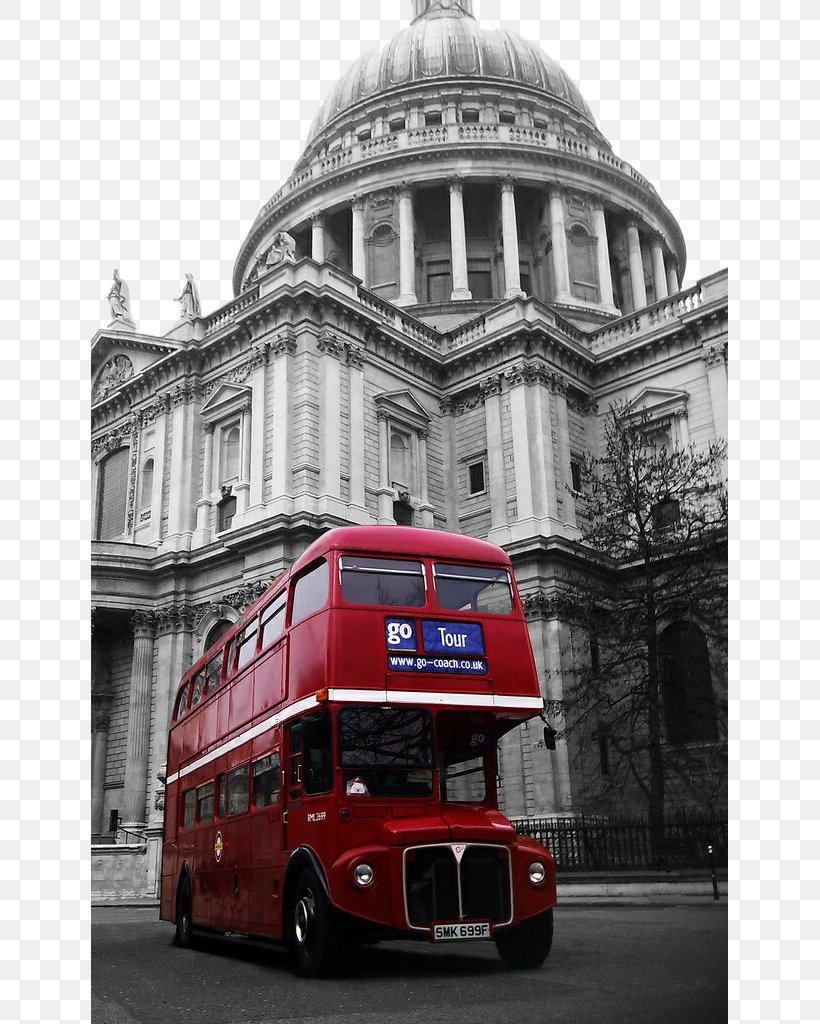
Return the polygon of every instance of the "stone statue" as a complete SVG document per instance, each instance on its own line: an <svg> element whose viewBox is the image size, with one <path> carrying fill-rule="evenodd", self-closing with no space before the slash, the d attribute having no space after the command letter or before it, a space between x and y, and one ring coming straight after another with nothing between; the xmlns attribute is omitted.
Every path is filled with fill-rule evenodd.
<svg viewBox="0 0 820 1024"><path fill-rule="evenodd" d="M186 272L186 284L181 294L175 301L179 302L181 307L180 320L192 319L201 315L201 303L197 287L192 274Z"/></svg>
<svg viewBox="0 0 820 1024"><path fill-rule="evenodd" d="M265 263L266 269L270 269L284 262L295 262L296 256L296 243L294 238L288 233L284 231L280 231L275 235Z"/></svg>
<svg viewBox="0 0 820 1024"><path fill-rule="evenodd" d="M117 268L113 274L113 283L107 297L109 302L111 314L114 322L118 322L128 326L135 327L130 310L130 294L127 284L121 279Z"/></svg>

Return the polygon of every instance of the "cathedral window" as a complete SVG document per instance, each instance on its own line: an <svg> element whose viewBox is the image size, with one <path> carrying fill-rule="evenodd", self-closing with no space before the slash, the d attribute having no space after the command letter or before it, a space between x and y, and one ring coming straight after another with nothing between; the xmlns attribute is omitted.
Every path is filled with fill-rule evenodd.
<svg viewBox="0 0 820 1024"><path fill-rule="evenodd" d="M452 289L451 281L450 260L440 260L427 263L427 302L445 302L450 300Z"/></svg>
<svg viewBox="0 0 820 1024"><path fill-rule="evenodd" d="M479 122L480 114L479 109L463 109L461 113L461 119L463 124L474 124Z"/></svg>
<svg viewBox="0 0 820 1024"><path fill-rule="evenodd" d="M516 116L514 112L502 110L499 115L499 123L506 125L514 125L516 122Z"/></svg>
<svg viewBox="0 0 820 1024"><path fill-rule="evenodd" d="M439 109L438 111L426 111L424 115L425 125L428 126L437 126L442 124L442 113Z"/></svg>
<svg viewBox="0 0 820 1024"><path fill-rule="evenodd" d="M567 234L570 286L573 296L586 301L599 302L599 290L597 278L597 269L596 250L597 240L580 225L576 224Z"/></svg>
<svg viewBox="0 0 820 1024"><path fill-rule="evenodd" d="M230 529L237 509L237 500L235 496L227 495L218 503L217 510L217 528L218 532Z"/></svg>
<svg viewBox="0 0 820 1024"><path fill-rule="evenodd" d="M406 119L404 115L392 118L389 120L389 131L393 133L405 130L406 124Z"/></svg>
<svg viewBox="0 0 820 1024"><path fill-rule="evenodd" d="M678 620L661 633L659 649L664 713L667 740L674 745L696 742L713 742L718 740L718 728L708 649L705 635L695 624Z"/></svg>
<svg viewBox="0 0 820 1024"><path fill-rule="evenodd" d="M484 493L486 489L485 472L485 464L483 459L468 465L469 487L469 492L471 496Z"/></svg>
<svg viewBox="0 0 820 1024"><path fill-rule="evenodd" d="M490 259L468 259L467 263L468 273L468 287L474 299L487 300L492 299L493 295Z"/></svg>
<svg viewBox="0 0 820 1024"><path fill-rule="evenodd" d="M145 462L142 469L140 493L140 502L139 506L141 510L149 509L151 505L152 499L154 472L154 462L153 458L149 458Z"/></svg>
<svg viewBox="0 0 820 1024"><path fill-rule="evenodd" d="M220 483L224 485L238 480L239 470L240 442L240 428L239 423L233 423L222 427L220 445Z"/></svg>
<svg viewBox="0 0 820 1024"><path fill-rule="evenodd" d="M109 455L99 465L99 479L97 521L97 540L113 540L121 538L125 530L125 525L129 467L129 447L123 447Z"/></svg>
<svg viewBox="0 0 820 1024"><path fill-rule="evenodd" d="M409 437L397 430L392 430L390 441L390 465L391 485L402 492L411 490L410 479L410 464Z"/></svg>

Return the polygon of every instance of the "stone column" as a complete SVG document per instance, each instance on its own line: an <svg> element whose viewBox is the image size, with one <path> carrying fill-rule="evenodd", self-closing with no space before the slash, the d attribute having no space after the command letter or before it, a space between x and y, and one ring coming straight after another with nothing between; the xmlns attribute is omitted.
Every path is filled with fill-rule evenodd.
<svg viewBox="0 0 820 1024"><path fill-rule="evenodd" d="M236 513L234 520L234 528L242 523L237 521L237 517L242 517L247 510L249 505L250 477L251 467L251 404L250 400L242 407L241 424L240 479L232 488L237 500Z"/></svg>
<svg viewBox="0 0 820 1024"><path fill-rule="evenodd" d="M365 203L364 199L355 197L352 208L352 275L361 279L363 285L367 287L366 274L366 256L364 238L364 225Z"/></svg>
<svg viewBox="0 0 820 1024"><path fill-rule="evenodd" d="M667 279L665 269L662 242L661 237L656 235L652 237L650 247L650 254L652 269L655 294L655 301L668 297Z"/></svg>
<svg viewBox="0 0 820 1024"><path fill-rule="evenodd" d="M152 673L153 669L154 621L151 613L135 612L132 619L134 635L127 729L125 779L123 801L123 826L128 827L138 827L146 822L147 783L150 727Z"/></svg>
<svg viewBox="0 0 820 1024"><path fill-rule="evenodd" d="M552 726L562 733L566 725L564 713L561 648L561 622L556 618L551 618L546 622L547 630L546 656L548 663L548 672L546 678L547 699L546 704L546 712ZM556 750L552 752L553 766L553 779L555 787L555 807L557 812L567 812L572 810L572 800L568 746L565 738L561 737L556 743Z"/></svg>
<svg viewBox="0 0 820 1024"><path fill-rule="evenodd" d="M204 450L201 494L196 504L196 527L192 543L195 548L208 544L211 539L211 514L212 504L211 495L213 488L213 470L214 422L204 422L202 427L205 440Z"/></svg>
<svg viewBox="0 0 820 1024"><path fill-rule="evenodd" d="M508 539L509 529L507 511L506 486L501 419L501 398L502 378L501 374L494 374L480 384L485 413L487 457L488 461L488 485L491 514L491 534L495 543L501 543Z"/></svg>
<svg viewBox="0 0 820 1024"><path fill-rule="evenodd" d="M167 534L163 541L163 549L180 550L190 550L193 531L192 524L195 502L193 482L193 473L195 462L192 400L194 396L194 388L187 381L176 387L171 395L172 409L172 444L170 474L170 490Z"/></svg>
<svg viewBox="0 0 820 1024"><path fill-rule="evenodd" d="M632 296L634 311L640 310L647 305L647 299L644 279L643 264L639 231L636 223L633 219L627 226L627 242Z"/></svg>
<svg viewBox="0 0 820 1024"><path fill-rule="evenodd" d="M273 441L272 450L271 486L270 499L275 513L287 511L292 489L291 468L291 441L292 421L290 413L290 365L297 346L290 328L286 328L269 347L269 357L272 361L272 421L270 426Z"/></svg>
<svg viewBox="0 0 820 1024"><path fill-rule="evenodd" d="M325 262L325 224L323 215L317 214L311 219L311 255L313 260L320 264Z"/></svg>
<svg viewBox="0 0 820 1024"><path fill-rule="evenodd" d="M726 440L728 427L728 382L726 352L726 342L703 349L703 357L706 365L715 433L716 438Z"/></svg>
<svg viewBox="0 0 820 1024"><path fill-rule="evenodd" d="M523 296L520 284L519 252L514 191L514 178L507 176L501 182L502 241L503 247L505 279L505 299Z"/></svg>
<svg viewBox="0 0 820 1024"><path fill-rule="evenodd" d="M534 491L535 496L534 511L535 515L540 521L540 534L547 536L560 532L560 522L558 515L552 421L552 393L550 389L551 380L546 371L535 373L536 383L530 390L531 407L530 418L533 447Z"/></svg>
<svg viewBox="0 0 820 1024"><path fill-rule="evenodd" d="M91 769L91 834L98 834L103 831L104 817L106 759L110 724L110 711L113 694L107 693L92 694L93 714L93 723Z"/></svg>
<svg viewBox="0 0 820 1024"><path fill-rule="evenodd" d="M328 334L319 340L317 347L320 353L320 404L319 408L320 458L319 501L322 511L342 515L346 512L341 507L341 373L340 358L342 351L340 344L334 335Z"/></svg>
<svg viewBox="0 0 820 1024"><path fill-rule="evenodd" d="M551 384L556 407L561 493L563 506L563 519L570 535L580 535L577 524L575 497L572 490L571 459L571 451L568 420L567 395L567 381L555 373L552 378Z"/></svg>
<svg viewBox="0 0 820 1024"><path fill-rule="evenodd" d="M555 187L549 193L550 224L553 273L553 280L555 288L555 301L563 303L572 301L570 286L563 202L563 196L561 190Z"/></svg>
<svg viewBox="0 0 820 1024"><path fill-rule="evenodd" d="M533 469L530 458L530 437L526 377L521 367L515 367L508 372L515 481L517 513L517 521L514 527L514 533L521 536L533 531L532 523L534 518L533 483Z"/></svg>
<svg viewBox="0 0 820 1024"><path fill-rule="evenodd" d="M364 377L363 370L365 359L364 350L349 348L347 353L349 372L349 418L350 428L349 451L349 493L350 517L358 522L367 523L370 518L366 508L364 462L365 440L364 405Z"/></svg>
<svg viewBox="0 0 820 1024"><path fill-rule="evenodd" d="M168 397L164 395L155 403L156 413L154 423L154 474L151 501L152 510L150 527L148 535L148 542L159 545L161 537L162 517L162 500L165 469L165 451L168 405Z"/></svg>
<svg viewBox="0 0 820 1024"><path fill-rule="evenodd" d="M593 229L597 239L597 263L599 286L600 291L599 298L601 304L613 311L617 311L615 306L610 264L609 250L604 207L597 203L592 209Z"/></svg>
<svg viewBox="0 0 820 1024"><path fill-rule="evenodd" d="M418 458L419 492L420 503L419 507L420 519L422 528L432 529L434 525L433 508L429 501L428 462L428 436L427 431L421 429L418 433Z"/></svg>
<svg viewBox="0 0 820 1024"><path fill-rule="evenodd" d="M449 483L445 488L445 505L447 520L447 530L454 533L460 532L458 508L459 498L455 484L457 479L458 465L455 437L453 400L449 397L445 397L440 401L441 425L443 439L445 480Z"/></svg>
<svg viewBox="0 0 820 1024"><path fill-rule="evenodd" d="M452 178L448 182L450 201L451 257L451 267L453 287L451 300L463 300L472 298L468 285L468 278L466 244L466 234L463 205L463 182L457 178Z"/></svg>
<svg viewBox="0 0 820 1024"><path fill-rule="evenodd" d="M252 399L249 477L249 509L255 510L246 517L246 521L253 521L263 516L264 473L265 469L266 403L268 350L265 345L255 349L255 365L251 379Z"/></svg>
<svg viewBox="0 0 820 1024"><path fill-rule="evenodd" d="M394 525L393 507L394 493L389 484L389 439L388 432L389 428L387 414L384 410L378 410L377 414L379 434L379 473L378 504L378 525Z"/></svg>
<svg viewBox="0 0 820 1024"><path fill-rule="evenodd" d="M668 291L668 295L675 295L680 290L677 271L677 266L672 256L670 254L666 268Z"/></svg>
<svg viewBox="0 0 820 1024"><path fill-rule="evenodd" d="M681 409L674 413L674 424L675 438L679 448L684 449L688 447L690 442L687 414L685 410Z"/></svg>
<svg viewBox="0 0 820 1024"><path fill-rule="evenodd" d="M404 182L399 192L399 234L400 256L400 294L396 304L403 306L416 304L418 300L415 291L415 260L413 199L411 189Z"/></svg>

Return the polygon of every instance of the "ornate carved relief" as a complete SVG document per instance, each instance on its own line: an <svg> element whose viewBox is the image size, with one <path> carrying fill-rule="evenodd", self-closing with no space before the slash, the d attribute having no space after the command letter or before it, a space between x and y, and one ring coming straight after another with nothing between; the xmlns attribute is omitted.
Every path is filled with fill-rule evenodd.
<svg viewBox="0 0 820 1024"><path fill-rule="evenodd" d="M92 404L96 404L126 381L132 377L134 373L133 362L125 355L121 354L112 358L105 364L98 377L92 392Z"/></svg>

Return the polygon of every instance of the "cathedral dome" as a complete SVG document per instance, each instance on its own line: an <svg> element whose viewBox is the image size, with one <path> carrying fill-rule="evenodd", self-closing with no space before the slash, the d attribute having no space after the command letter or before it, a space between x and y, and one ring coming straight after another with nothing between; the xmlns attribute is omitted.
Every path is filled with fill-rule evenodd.
<svg viewBox="0 0 820 1024"><path fill-rule="evenodd" d="M416 3L416 16L410 25L398 33L384 49L364 54L337 83L318 111L307 139L308 148L327 126L347 113L359 103L407 87L456 79L481 80L484 85L494 82L539 91L560 110L574 112L594 128L592 113L574 82L542 49L507 30L483 28L472 16L470 3L453 0L433 0Z"/></svg>

